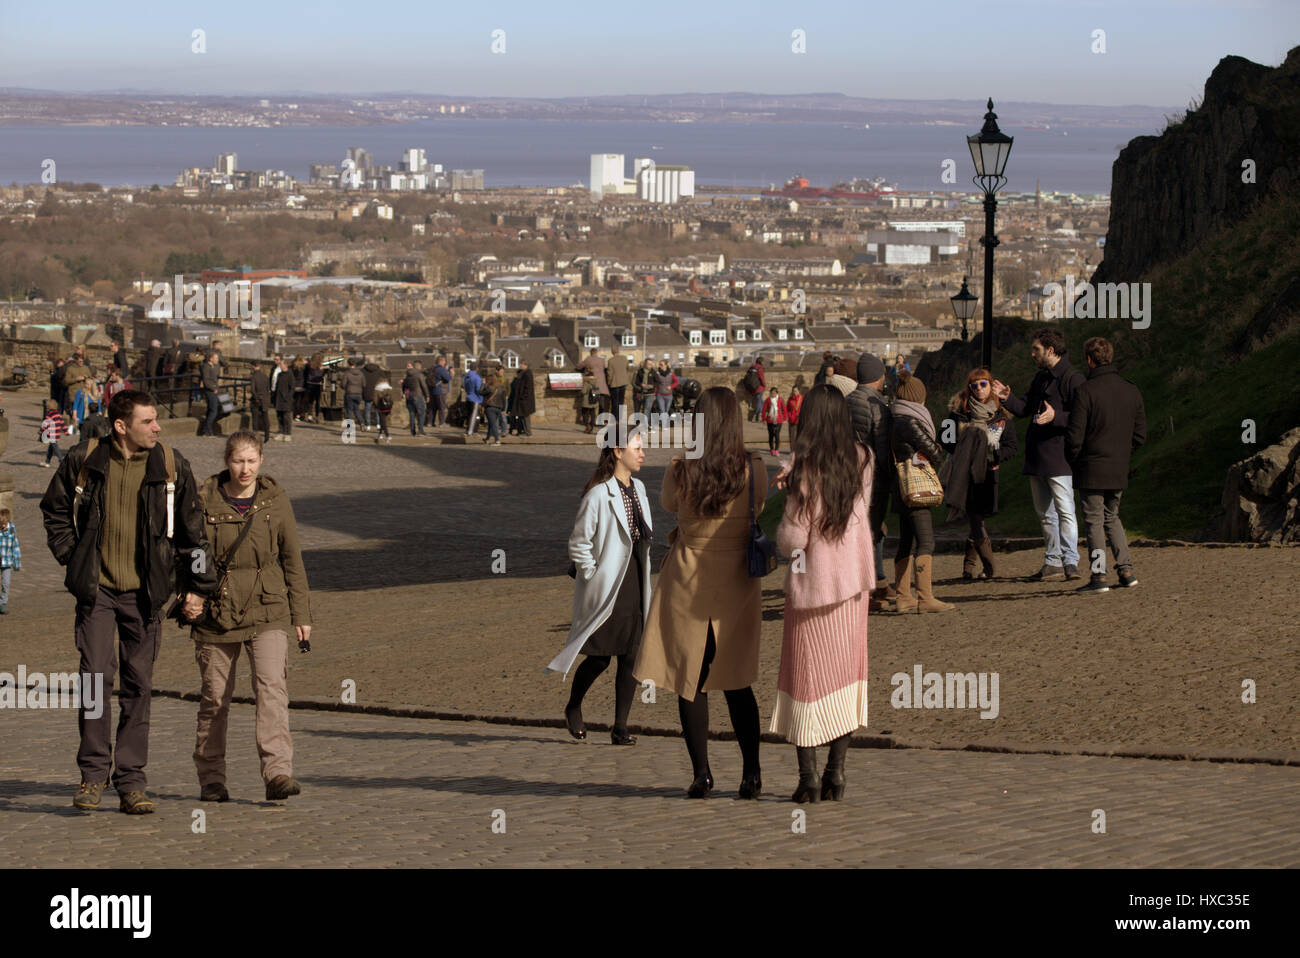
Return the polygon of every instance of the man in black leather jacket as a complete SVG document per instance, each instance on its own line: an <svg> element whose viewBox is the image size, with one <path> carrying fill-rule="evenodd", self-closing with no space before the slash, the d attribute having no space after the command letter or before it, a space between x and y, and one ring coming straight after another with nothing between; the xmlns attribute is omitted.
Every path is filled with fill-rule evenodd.
<svg viewBox="0 0 1300 958"><path fill-rule="evenodd" d="M163 606L179 598L189 619L201 614L204 599L218 588L191 468L181 455L160 445L156 409L147 393L124 389L109 404L110 439L99 441L92 453L85 441L69 452L52 479L41 504L49 548L66 573L65 585L76 599L76 641L83 684L100 675L103 689L112 690L115 666L114 629L120 640L121 679L120 714L114 755L109 701L103 700L79 711L80 746L77 759L83 778L73 802L80 809L97 809L111 769L123 812L139 815L155 810L145 790L152 671L160 647Z"/></svg>

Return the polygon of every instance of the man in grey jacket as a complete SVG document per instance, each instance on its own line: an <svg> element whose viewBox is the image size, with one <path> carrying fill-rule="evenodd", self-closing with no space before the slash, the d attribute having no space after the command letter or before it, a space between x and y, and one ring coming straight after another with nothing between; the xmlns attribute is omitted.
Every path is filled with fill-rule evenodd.
<svg viewBox="0 0 1300 958"><path fill-rule="evenodd" d="M886 577L883 562L884 521L888 510L894 467L890 445L891 412L883 393L886 372L883 362L874 355L863 353L858 360L857 371L858 386L847 397L857 442L871 452L873 475L871 502L869 506L869 520L871 524L878 586L872 596L874 609L882 608L885 600L896 598L896 594Z"/></svg>

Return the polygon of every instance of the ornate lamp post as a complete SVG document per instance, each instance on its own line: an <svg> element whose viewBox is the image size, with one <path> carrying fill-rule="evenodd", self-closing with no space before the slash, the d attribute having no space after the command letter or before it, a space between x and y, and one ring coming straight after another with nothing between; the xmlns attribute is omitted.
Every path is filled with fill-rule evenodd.
<svg viewBox="0 0 1300 958"><path fill-rule="evenodd" d="M950 299L955 317L961 322L963 343L969 340L968 321L973 317L978 298L969 291L967 283L969 276L964 276L960 291Z"/></svg>
<svg viewBox="0 0 1300 958"><path fill-rule="evenodd" d="M985 247L983 344L982 353L983 365L991 370L993 309L993 249L1000 243L994 231L996 207L996 192L1006 184L1004 172L1014 138L999 131L993 109L993 102L990 97L984 124L979 134L968 136L968 146L977 172L973 180L984 192L985 233L980 242Z"/></svg>

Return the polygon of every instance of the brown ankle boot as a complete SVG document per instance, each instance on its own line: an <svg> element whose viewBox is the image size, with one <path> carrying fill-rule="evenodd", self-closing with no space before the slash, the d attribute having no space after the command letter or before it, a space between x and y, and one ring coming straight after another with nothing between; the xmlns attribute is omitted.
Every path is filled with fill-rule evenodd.
<svg viewBox="0 0 1300 958"><path fill-rule="evenodd" d="M976 544L977 554L983 565L982 578L991 579L995 577L995 568L991 541L987 536Z"/></svg>
<svg viewBox="0 0 1300 958"><path fill-rule="evenodd" d="M977 551L976 541L971 538L967 538L966 543L966 549L963 564L963 570L962 575L964 580L972 580L975 578L976 570L980 557Z"/></svg>
<svg viewBox="0 0 1300 958"><path fill-rule="evenodd" d="M916 567L918 600L917 611L922 612L945 612L955 610L955 605L937 600L933 594L931 583L932 559L931 555L916 556Z"/></svg>
<svg viewBox="0 0 1300 958"><path fill-rule="evenodd" d="M913 557L909 555L902 559L895 559L894 565L895 571L895 577L894 588L897 594L894 609L898 612L915 612L917 608L917 598L911 594L911 580L914 566Z"/></svg>

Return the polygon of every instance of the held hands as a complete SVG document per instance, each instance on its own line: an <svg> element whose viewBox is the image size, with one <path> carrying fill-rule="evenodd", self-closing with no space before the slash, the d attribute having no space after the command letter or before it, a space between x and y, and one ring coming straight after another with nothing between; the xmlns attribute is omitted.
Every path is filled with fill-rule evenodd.
<svg viewBox="0 0 1300 958"><path fill-rule="evenodd" d="M182 613L185 619L192 622L197 620L202 615L204 604L204 597L195 593L185 593L182 598Z"/></svg>

